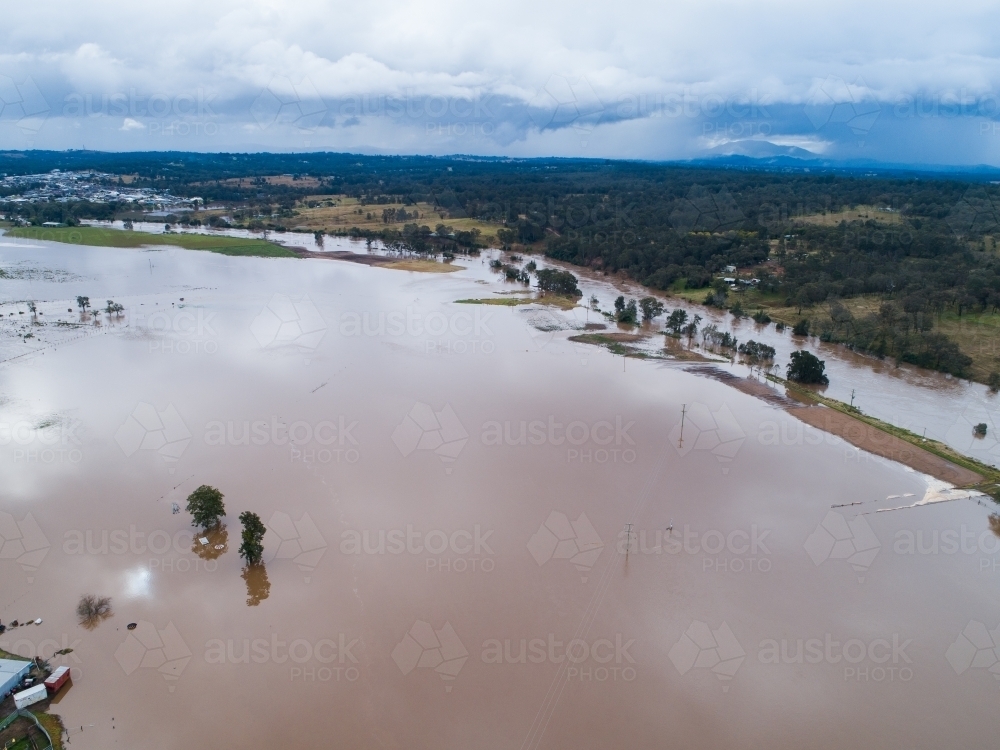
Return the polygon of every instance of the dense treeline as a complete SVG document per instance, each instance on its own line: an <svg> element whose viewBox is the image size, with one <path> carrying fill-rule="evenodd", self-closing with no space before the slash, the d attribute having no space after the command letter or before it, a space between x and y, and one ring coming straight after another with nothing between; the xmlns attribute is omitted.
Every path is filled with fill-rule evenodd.
<svg viewBox="0 0 1000 750"><path fill-rule="evenodd" d="M547 159L528 160L300 154L121 154L28 152L0 155L0 175L86 168L136 176L131 184L253 208L259 205L289 216L295 201L310 195L346 195L378 208L386 223L415 203L431 203L442 217L476 219L493 227L501 244L544 252L552 258L610 273L620 273L656 289L713 287L710 300L728 307L728 289L717 282L730 265L755 278L758 291L825 321L813 333L877 354L965 375L971 360L933 326L936 315L1000 310L1000 266L993 234L1000 231L1000 190L987 182L913 174L869 174L845 171L753 171L599 160ZM419 251L441 250L441 241L433 227L412 223L402 232L391 229L365 233ZM801 220L860 206L878 206L878 212L826 225ZM50 206L31 208L46 220L62 220L57 214L99 213L98 206ZM877 312L854 316L842 302L862 296L877 298ZM458 252L475 248L477 236L449 239ZM293 176L277 185L263 177L277 174Z"/></svg>

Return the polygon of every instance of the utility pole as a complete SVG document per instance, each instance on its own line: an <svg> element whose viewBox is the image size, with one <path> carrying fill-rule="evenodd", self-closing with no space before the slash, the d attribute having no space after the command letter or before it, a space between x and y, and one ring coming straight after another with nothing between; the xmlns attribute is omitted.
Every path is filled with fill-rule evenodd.
<svg viewBox="0 0 1000 750"><path fill-rule="evenodd" d="M851 406L853 409L853 404L855 396L855 389L852 389L851 400Z"/></svg>
<svg viewBox="0 0 1000 750"><path fill-rule="evenodd" d="M678 444L678 448L683 448L683 433L686 411L686 404L682 404L682 419L681 424L680 435Z"/></svg>
<svg viewBox="0 0 1000 750"><path fill-rule="evenodd" d="M630 551L632 530L633 524L631 523L627 523L625 528L627 536L626 543L627 541L626 554L626 558L628 561L628 556Z"/></svg>

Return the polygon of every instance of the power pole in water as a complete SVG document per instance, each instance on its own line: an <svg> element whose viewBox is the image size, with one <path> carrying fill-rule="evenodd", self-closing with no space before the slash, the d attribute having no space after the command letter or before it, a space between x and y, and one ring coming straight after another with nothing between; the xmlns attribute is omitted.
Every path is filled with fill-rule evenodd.
<svg viewBox="0 0 1000 750"><path fill-rule="evenodd" d="M851 402L851 406L853 409L853 403L855 396L855 389L852 389Z"/></svg>
<svg viewBox="0 0 1000 750"><path fill-rule="evenodd" d="M683 448L683 431L686 412L686 404L682 404L682 417L680 433L678 448Z"/></svg>
<svg viewBox="0 0 1000 750"><path fill-rule="evenodd" d="M630 551L631 543L631 537L633 524L629 522L626 526L627 541L626 554L627 560Z"/></svg>

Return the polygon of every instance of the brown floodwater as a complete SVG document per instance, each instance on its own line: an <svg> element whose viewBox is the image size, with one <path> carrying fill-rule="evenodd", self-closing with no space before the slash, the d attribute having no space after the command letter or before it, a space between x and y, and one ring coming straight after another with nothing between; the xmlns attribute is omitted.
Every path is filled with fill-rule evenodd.
<svg viewBox="0 0 1000 750"><path fill-rule="evenodd" d="M0 266L18 271L0 283L5 318L34 298L46 322L31 339L14 338L23 322L4 323L0 392L0 621L43 619L0 635L0 649L50 658L73 669L73 685L57 704L75 748L233 746L500 748L629 747L984 747L993 743L1000 639L1000 541L991 530L992 502L965 498L904 509L941 490L940 483L805 425L778 407L670 363L629 360L566 339L594 312L454 304L506 289L481 259L460 260L457 274L421 274L326 260L236 258L172 249L146 252L0 240ZM943 415L955 396L919 381L924 375L881 372L829 355L832 382L848 378L888 399L917 398ZM226 528L204 534L191 527L184 499L202 483L225 493ZM267 525L263 568L244 569L238 555L242 511L255 511ZM76 604L88 592L111 597L114 615L88 630L77 621ZM78 294L125 304L123 317L71 312ZM609 299L612 287L596 281L584 290Z"/></svg>

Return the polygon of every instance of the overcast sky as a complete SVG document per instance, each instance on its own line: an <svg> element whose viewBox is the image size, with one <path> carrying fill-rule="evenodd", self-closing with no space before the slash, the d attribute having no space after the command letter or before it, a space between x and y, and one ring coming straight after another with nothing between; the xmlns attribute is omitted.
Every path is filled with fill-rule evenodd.
<svg viewBox="0 0 1000 750"><path fill-rule="evenodd" d="M721 153L777 153L909 163L1000 164L1000 4L963 0L946 4L836 2L820 4L781 0L677 2L532 2L474 3L449 0L351 2L172 1L167 3L42 1L5 4L0 33L0 147L207 150L342 150L377 153L544 155L678 159Z"/></svg>

